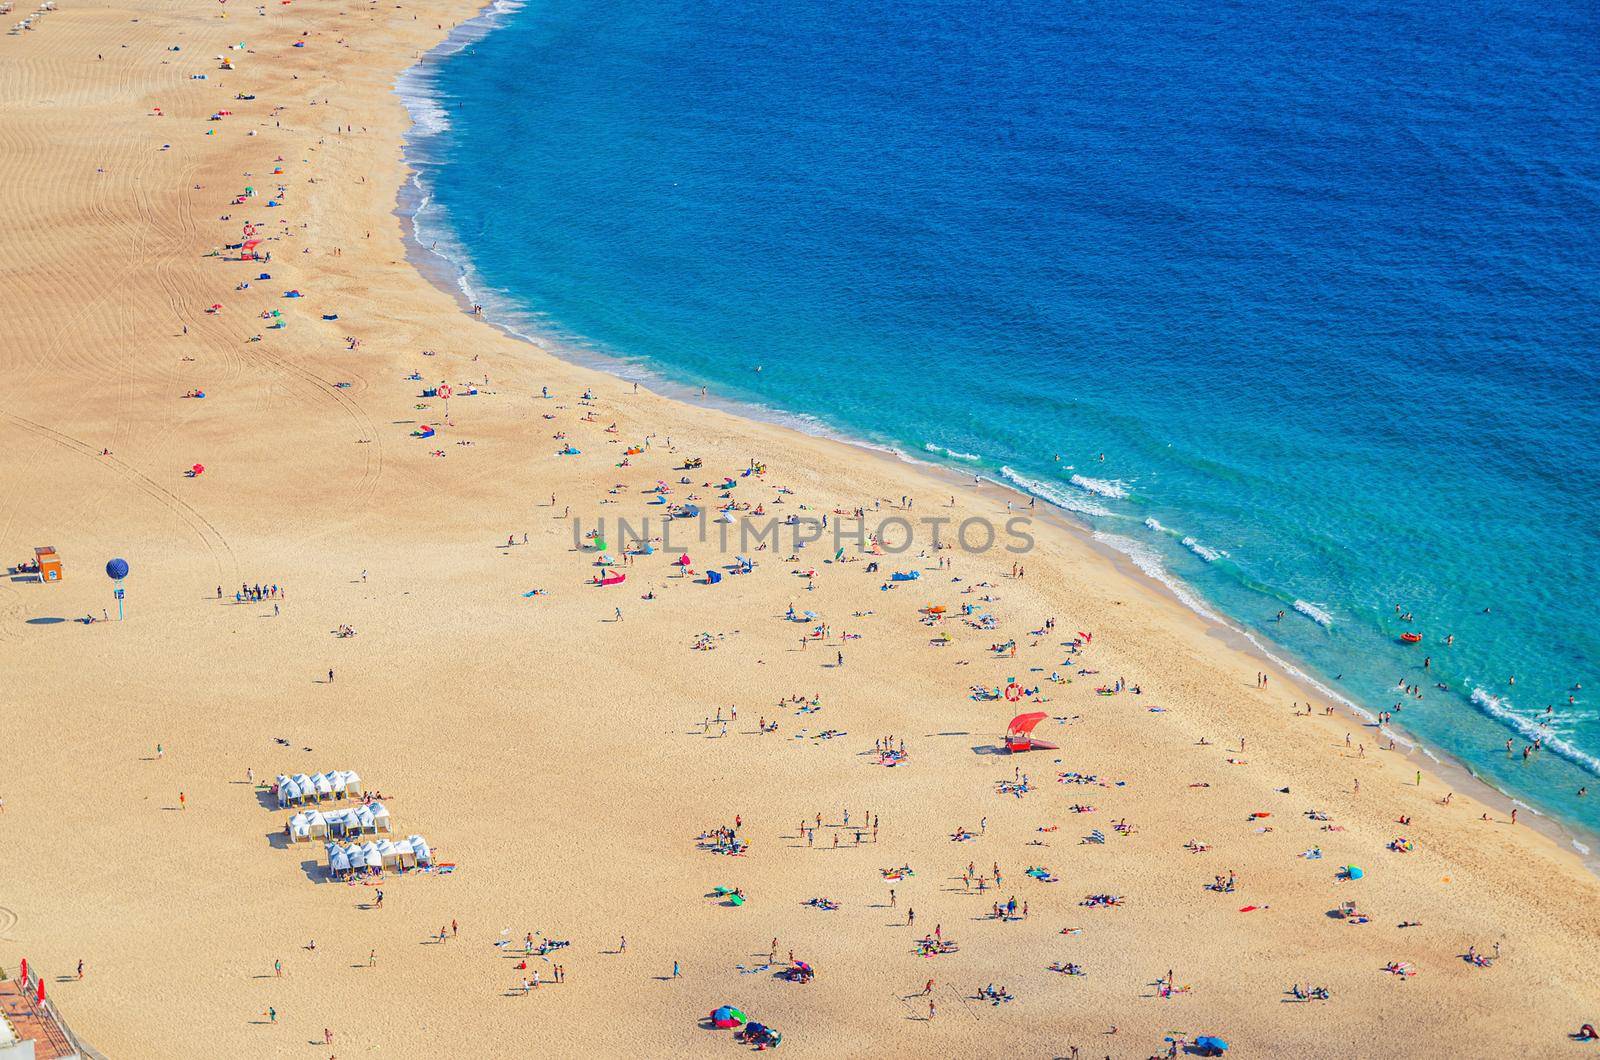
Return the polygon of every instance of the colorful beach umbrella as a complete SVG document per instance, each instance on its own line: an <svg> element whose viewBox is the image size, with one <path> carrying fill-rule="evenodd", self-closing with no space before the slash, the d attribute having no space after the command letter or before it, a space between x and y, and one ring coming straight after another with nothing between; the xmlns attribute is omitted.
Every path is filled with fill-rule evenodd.
<svg viewBox="0 0 1600 1060"><path fill-rule="evenodd" d="M746 1016L742 1011L731 1006L724 1005L713 1010L710 1015L713 1025L720 1029L727 1029L741 1025L746 1022Z"/></svg>

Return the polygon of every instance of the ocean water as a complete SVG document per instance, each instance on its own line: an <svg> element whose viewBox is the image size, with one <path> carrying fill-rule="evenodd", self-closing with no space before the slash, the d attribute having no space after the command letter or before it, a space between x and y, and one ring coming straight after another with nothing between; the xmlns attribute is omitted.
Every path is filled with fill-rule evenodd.
<svg viewBox="0 0 1600 1060"><path fill-rule="evenodd" d="M1222 616L1347 700L1376 712L1401 702L1400 724L1519 799L1589 828L1600 826L1600 470L1600 69L1600 9L1588 3L1333 1L1324 5L1028 2L875 4L529 0L503 4L401 81L418 123L409 151L426 198L415 220L420 239L456 261L464 288L508 327L1020 488L1071 511L1197 608ZM1547 748L1527 762L1504 752L1539 735ZM1424 684L1422 701L1396 695L1399 680Z"/></svg>

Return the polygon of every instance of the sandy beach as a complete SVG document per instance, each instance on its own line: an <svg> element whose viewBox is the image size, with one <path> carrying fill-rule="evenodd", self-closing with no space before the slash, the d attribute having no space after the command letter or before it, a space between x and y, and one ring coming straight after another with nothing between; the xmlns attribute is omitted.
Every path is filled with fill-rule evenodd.
<svg viewBox="0 0 1600 1060"><path fill-rule="evenodd" d="M59 584L16 571L0 583L0 697L7 752L0 763L0 968L42 967L59 1010L106 1057L361 1055L468 1049L487 1055L731 1055L752 1048L706 1022L716 1006L735 1005L800 1055L1158 1056L1208 1034L1248 1057L1584 1055L1578 1027L1599 1021L1600 881L1563 845L1428 769L1426 759L1249 654L1226 634L1010 493L957 483L884 455L687 402L563 361L472 316L412 264L397 207L408 118L394 80L477 8L465 3L86 6L65 0L26 31L0 40L0 366L0 558L9 569L53 545L65 571ZM435 870L335 881L322 840L292 842L273 778L352 769L394 816L393 837L426 836ZM1007 722L1033 710L1051 750L1005 753ZM935 548L930 518L980 544L996 528L993 548ZM120 623L106 562L129 563ZM651 538L649 553L616 534L619 517ZM739 852L707 849L730 828Z"/></svg>

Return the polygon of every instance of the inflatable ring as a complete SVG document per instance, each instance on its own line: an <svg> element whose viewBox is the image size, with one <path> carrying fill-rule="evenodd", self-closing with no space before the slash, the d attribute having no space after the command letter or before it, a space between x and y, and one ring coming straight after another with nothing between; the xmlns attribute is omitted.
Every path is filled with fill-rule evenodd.
<svg viewBox="0 0 1600 1060"><path fill-rule="evenodd" d="M1006 687L1004 694L1007 701L1016 702L1022 698L1023 692L1021 686L1013 682Z"/></svg>

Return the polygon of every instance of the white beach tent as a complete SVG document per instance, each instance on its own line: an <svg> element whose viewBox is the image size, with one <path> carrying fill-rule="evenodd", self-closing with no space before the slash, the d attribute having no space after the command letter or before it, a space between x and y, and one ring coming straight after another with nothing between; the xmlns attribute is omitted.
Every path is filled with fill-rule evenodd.
<svg viewBox="0 0 1600 1060"><path fill-rule="evenodd" d="M413 835L408 837L419 864L428 865L432 863L431 849L421 835Z"/></svg>
<svg viewBox="0 0 1600 1060"><path fill-rule="evenodd" d="M346 850L333 843L329 843L327 847L328 867L330 874L349 871L351 867L350 857Z"/></svg>
<svg viewBox="0 0 1600 1060"><path fill-rule="evenodd" d="M333 770L311 775L299 773L292 776L278 775L277 780L278 806L283 807L313 802L336 801L342 798L358 798L361 791L361 778L356 772L345 770Z"/></svg>

